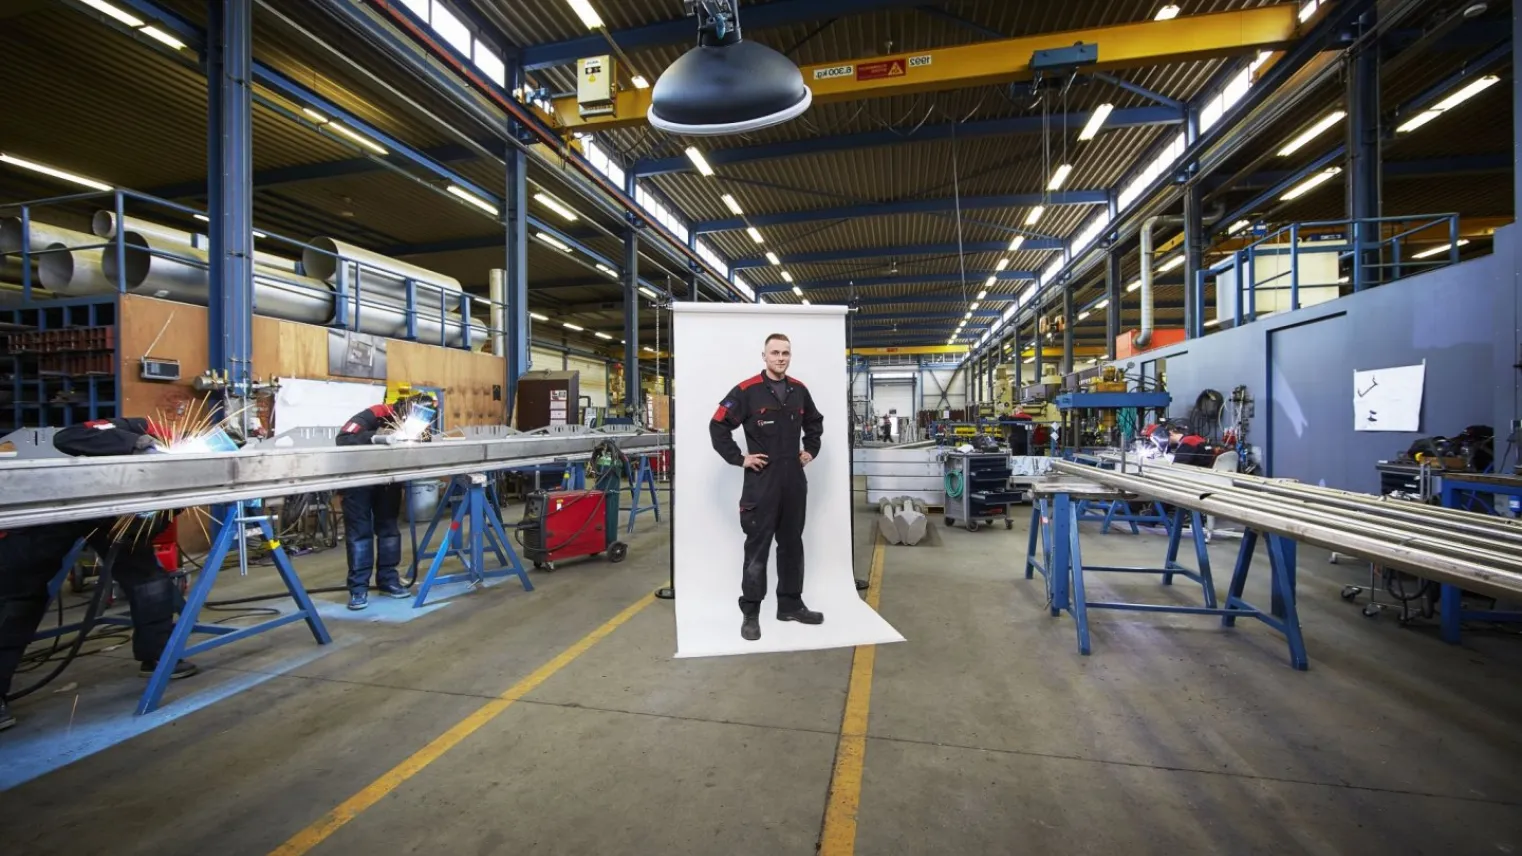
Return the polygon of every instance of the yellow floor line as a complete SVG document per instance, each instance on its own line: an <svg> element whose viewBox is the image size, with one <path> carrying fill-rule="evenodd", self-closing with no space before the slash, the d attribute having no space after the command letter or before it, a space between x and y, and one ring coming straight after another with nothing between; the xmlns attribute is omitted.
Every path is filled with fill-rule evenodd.
<svg viewBox="0 0 1522 856"><path fill-rule="evenodd" d="M297 856L307 853L465 739L495 718L653 602L654 594L641 598L604 624L563 651L497 697L483 705L454 726L273 851L270 856Z"/></svg>
<svg viewBox="0 0 1522 856"><path fill-rule="evenodd" d="M850 856L854 853L866 742L872 679L876 648L874 644L855 648L847 696L818 852L819 856ZM870 569L867 602L876 611L879 604L886 543L879 537L875 545Z"/></svg>

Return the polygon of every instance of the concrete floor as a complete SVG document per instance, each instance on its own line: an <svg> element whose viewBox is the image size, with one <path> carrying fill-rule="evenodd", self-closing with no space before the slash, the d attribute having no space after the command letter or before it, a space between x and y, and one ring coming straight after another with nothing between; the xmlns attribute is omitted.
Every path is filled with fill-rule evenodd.
<svg viewBox="0 0 1522 856"><path fill-rule="evenodd" d="M1103 612L1093 616L1094 656L1077 655L1071 619L1047 616L1043 581L1022 579L1023 518L1013 530L939 530L928 545L886 548L881 611L909 640L877 651L856 845L857 854L1105 853L1510 853L1522 848L1522 638L1472 633L1463 647L1443 646L1431 630L1398 628L1390 616L1367 620L1336 592L1364 572L1303 549L1300 600L1312 665L1306 674L1288 668L1281 639L1256 622L1225 632L1212 620ZM9 854L267 853L666 580L669 533L645 516L623 565L593 560L534 575L535 593L506 581L417 615L394 601L353 616L325 606L335 644L319 649L299 624L197 658L207 674L175 685L163 714L135 720L129 710L142 685L123 649L86 658L59 681L78 686L15 705L23 724L0 737L0 770L19 785L1 795ZM852 660L850 650L677 661L671 605L657 601L320 844L313 853L811 854L820 833ZM1100 534L1085 525L1085 558L1094 563L1148 563L1162 552L1161 537ZM1189 588L1162 589L1151 579L1092 576L1094 593L1183 603ZM311 586L340 581L341 550L297 560ZM268 570L228 582L218 597L269 589ZM866 516L857 527L860 575L873 555ZM1249 584L1248 597L1267 600L1261 567ZM1217 541L1212 554L1226 568L1235 543Z"/></svg>

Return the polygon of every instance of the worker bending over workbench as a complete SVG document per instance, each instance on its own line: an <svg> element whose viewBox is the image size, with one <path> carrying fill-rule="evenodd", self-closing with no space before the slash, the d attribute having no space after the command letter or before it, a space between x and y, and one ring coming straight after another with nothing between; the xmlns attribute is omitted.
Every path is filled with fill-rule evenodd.
<svg viewBox="0 0 1522 856"><path fill-rule="evenodd" d="M173 578L160 566L151 539L168 525L173 514L156 514L141 527L119 531L116 517L51 524L0 532L0 731L16 724L7 706L15 673L46 612L49 601L49 585L81 537L103 562L117 546L111 569L112 579L122 587L132 620L132 651L144 678L152 675L170 638L181 599ZM136 417L93 421L57 431L53 441L56 449L72 456L114 456L161 451L164 434L152 421ZM198 668L187 660L177 663L171 677L177 679L197 674Z"/></svg>

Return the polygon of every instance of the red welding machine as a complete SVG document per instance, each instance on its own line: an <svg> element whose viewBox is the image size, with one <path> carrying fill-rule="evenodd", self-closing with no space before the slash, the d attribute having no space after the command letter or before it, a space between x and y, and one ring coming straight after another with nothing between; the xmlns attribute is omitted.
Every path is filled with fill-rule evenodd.
<svg viewBox="0 0 1522 856"><path fill-rule="evenodd" d="M576 557L593 556L606 552L610 562L621 562L627 554L627 545L617 540L618 492L591 489L575 490L536 491L528 495L522 520L517 524L525 556L539 569L554 569L555 562Z"/></svg>

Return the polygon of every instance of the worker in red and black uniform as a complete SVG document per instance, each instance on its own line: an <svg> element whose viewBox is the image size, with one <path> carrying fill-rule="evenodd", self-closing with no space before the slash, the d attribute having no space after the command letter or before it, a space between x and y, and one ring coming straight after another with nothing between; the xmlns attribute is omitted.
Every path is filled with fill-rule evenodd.
<svg viewBox="0 0 1522 856"><path fill-rule="evenodd" d="M16 671L45 614L49 600L49 582L62 571L62 563L81 537L102 561L112 552L115 517L35 526L0 533L0 731L16 723L5 702ZM111 569L113 579L122 587L131 614L133 655L140 663L140 674L151 677L174 629L174 617L181 604L179 589L159 563L150 538L168 524L169 515L155 515L156 531L129 532L118 547ZM71 456L115 456L160 451L164 434L152 421L135 417L92 421L55 432L54 448ZM176 680L199 672L194 664L181 660L171 675Z"/></svg>
<svg viewBox="0 0 1522 856"><path fill-rule="evenodd" d="M401 541L399 519L402 500L402 484L391 483L350 488L341 492L348 566L349 610L362 610L368 606L368 590L373 570L377 589L393 599L410 597L408 589L401 584L398 566L401 560ZM337 436L338 446L389 445L404 439L396 430L403 425L414 406L433 406L434 399L426 394L413 394L404 390L393 403L378 404L357 413L344 425ZM412 439L427 439L425 435Z"/></svg>
<svg viewBox="0 0 1522 856"><path fill-rule="evenodd" d="M741 382L726 395L710 422L712 446L728 463L745 468L739 518L745 537L740 604L744 640L760 639L759 612L767 592L767 563L774 536L778 547L777 620L822 624L823 614L807 609L802 599L804 576L803 532L807 500L807 483L803 470L819 453L824 421L805 385L786 374L791 361L790 340L784 334L772 334L765 340L763 354L765 368L761 374ZM733 430L743 426L749 454L741 452L733 437Z"/></svg>
<svg viewBox="0 0 1522 856"><path fill-rule="evenodd" d="M1213 466L1215 457L1209 446L1208 441L1203 437L1193 433L1189 425L1182 420L1174 420L1168 424L1168 443L1163 452L1173 455L1173 463L1208 468Z"/></svg>

